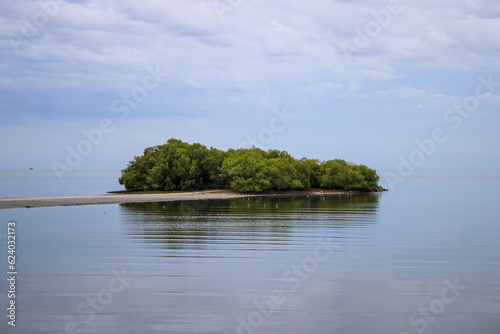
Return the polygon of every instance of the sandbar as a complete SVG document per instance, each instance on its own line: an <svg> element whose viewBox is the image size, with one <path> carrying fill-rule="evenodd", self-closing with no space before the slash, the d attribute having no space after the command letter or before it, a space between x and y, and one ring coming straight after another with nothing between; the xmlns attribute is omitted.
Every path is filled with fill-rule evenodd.
<svg viewBox="0 0 500 334"><path fill-rule="evenodd" d="M189 200L200 200L223 199L254 197L260 197L315 196L348 195L359 193L355 191L313 189L306 191L277 191L262 193L242 193L225 190L209 190L182 192L122 192L110 193L103 195L81 196L55 197L23 198L0 198L0 209L26 208L64 206L89 205L129 203L159 202Z"/></svg>

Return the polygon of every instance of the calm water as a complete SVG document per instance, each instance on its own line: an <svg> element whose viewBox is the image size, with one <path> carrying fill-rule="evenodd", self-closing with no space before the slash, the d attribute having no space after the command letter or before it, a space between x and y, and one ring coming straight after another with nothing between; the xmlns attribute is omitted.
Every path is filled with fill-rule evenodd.
<svg viewBox="0 0 500 334"><path fill-rule="evenodd" d="M16 329L8 327L4 307L0 333L363 333L500 333L500 178L471 178L430 178L408 179L389 192L364 196L312 198L204 201L0 210L2 257L0 269L6 276L7 221L17 221L18 304ZM7 305L7 281L2 279L0 285L0 305Z"/></svg>
<svg viewBox="0 0 500 334"><path fill-rule="evenodd" d="M118 179L120 175L120 171L88 172L73 172L65 174L59 179L53 171L22 171L12 172L0 171L0 198L46 197L65 196L98 195L104 194L109 191L124 190L124 187L118 184Z"/></svg>

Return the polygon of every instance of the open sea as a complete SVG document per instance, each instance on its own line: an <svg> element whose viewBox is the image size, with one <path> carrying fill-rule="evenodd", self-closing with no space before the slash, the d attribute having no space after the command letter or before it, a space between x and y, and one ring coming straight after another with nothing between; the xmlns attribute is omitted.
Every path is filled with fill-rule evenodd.
<svg viewBox="0 0 500 334"><path fill-rule="evenodd" d="M350 196L240 199L17 209L0 210L0 333L103 333L220 333L297 333L370 333L397 334L430 333L443 334L500 333L500 171L427 171L403 180L386 192ZM0 197L36 197L104 194L108 191L124 189L117 183L119 172L76 173L59 181L51 172L0 172ZM388 179L381 179L381 184L388 188Z"/></svg>

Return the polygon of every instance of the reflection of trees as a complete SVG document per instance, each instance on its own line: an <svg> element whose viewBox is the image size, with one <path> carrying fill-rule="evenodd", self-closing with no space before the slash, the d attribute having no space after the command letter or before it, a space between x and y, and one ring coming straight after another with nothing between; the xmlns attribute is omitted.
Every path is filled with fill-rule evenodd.
<svg viewBox="0 0 500 334"><path fill-rule="evenodd" d="M321 228L326 237L342 236L343 230L350 228L357 228L375 224L379 194L368 193L349 196L316 196L243 198L224 200L203 200L148 203L130 203L120 204L123 222L125 226L124 233L130 237L142 240L150 246L172 249L182 249L187 248L202 249L225 244L251 245L265 242L270 245L276 246L287 244L299 233L304 231L304 227L313 229Z"/></svg>

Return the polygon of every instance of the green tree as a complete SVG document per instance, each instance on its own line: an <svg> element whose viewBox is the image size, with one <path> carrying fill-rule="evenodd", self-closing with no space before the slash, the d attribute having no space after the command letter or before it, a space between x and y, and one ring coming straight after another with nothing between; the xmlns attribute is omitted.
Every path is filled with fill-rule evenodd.
<svg viewBox="0 0 500 334"><path fill-rule="evenodd" d="M281 190L286 190L301 189L306 188L304 184L306 180L305 176L300 174L297 168L298 164L295 159L294 159L285 152L282 152L278 157L269 159L267 160L268 172L270 177L271 185L272 189Z"/></svg>
<svg viewBox="0 0 500 334"><path fill-rule="evenodd" d="M321 163L320 167L319 180L321 188L334 189L350 189L349 176L349 171L351 168L344 160L336 159L334 160L329 160Z"/></svg>
<svg viewBox="0 0 500 334"><path fill-rule="evenodd" d="M207 188L217 189L218 188L226 188L226 185L224 181L221 177L221 170L222 164L228 155L226 152L211 147L207 154L201 162L201 167L203 175L203 180Z"/></svg>
<svg viewBox="0 0 500 334"><path fill-rule="evenodd" d="M279 190L308 189L315 187L334 189L371 189L378 188L379 178L375 171L364 165L357 165L338 159L321 162L314 159L305 159L297 160L285 151L273 150L264 151L258 148L222 151L211 147L210 149L198 143L190 144L172 138L162 145L146 148L142 156L135 157L122 172L119 183L124 185L127 190L192 190L212 188L227 188L235 191L250 192L260 192L268 190Z"/></svg>
<svg viewBox="0 0 500 334"><path fill-rule="evenodd" d="M156 162L157 147L152 147L144 150L144 154L138 157L136 156L128 165L122 172L122 175L119 179L119 183L125 186L126 190L148 190L147 179L149 172L154 166Z"/></svg>
<svg viewBox="0 0 500 334"><path fill-rule="evenodd" d="M266 160L263 155L262 150L256 149L242 149L235 151L224 160L221 170L221 177L228 184L228 188L235 191L246 192L260 192L271 189L271 179Z"/></svg>
<svg viewBox="0 0 500 334"><path fill-rule="evenodd" d="M379 187L378 184L380 178L377 174L375 170L368 167L364 165L358 165L354 168L362 175L365 182L363 186L363 188L371 188L375 189Z"/></svg>
<svg viewBox="0 0 500 334"><path fill-rule="evenodd" d="M320 173L320 162L316 159L311 159L303 158L297 162L297 169L304 185L306 189L315 188L320 187L320 183L319 179Z"/></svg>

